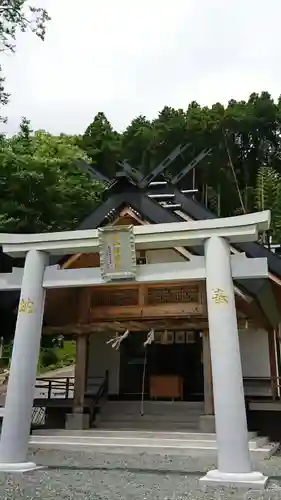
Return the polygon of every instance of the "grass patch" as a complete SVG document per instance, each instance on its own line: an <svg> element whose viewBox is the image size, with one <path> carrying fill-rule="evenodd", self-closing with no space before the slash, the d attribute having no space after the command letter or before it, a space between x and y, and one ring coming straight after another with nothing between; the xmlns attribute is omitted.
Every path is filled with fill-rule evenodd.
<svg viewBox="0 0 281 500"><path fill-rule="evenodd" d="M57 347L46 349L41 349L39 362L38 367L38 373L42 374L43 373L65 367L75 364L76 356L76 342L72 341L65 341L63 349Z"/></svg>
<svg viewBox="0 0 281 500"><path fill-rule="evenodd" d="M53 347L45 348L41 348L40 353L38 365L38 374L43 374L43 373L62 368L75 364L76 358L76 341L64 341L64 345L63 348ZM0 361L0 373L5 368L9 368L11 360L12 352L12 345L5 345L3 352L3 357Z"/></svg>

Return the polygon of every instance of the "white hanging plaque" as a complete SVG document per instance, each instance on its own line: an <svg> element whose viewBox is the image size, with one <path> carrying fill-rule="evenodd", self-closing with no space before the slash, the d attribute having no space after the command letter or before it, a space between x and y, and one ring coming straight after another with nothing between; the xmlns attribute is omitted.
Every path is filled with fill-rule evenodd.
<svg viewBox="0 0 281 500"><path fill-rule="evenodd" d="M100 266L102 278L107 281L127 279L135 279L136 275L136 261L135 240L133 226L109 226L99 229Z"/></svg>

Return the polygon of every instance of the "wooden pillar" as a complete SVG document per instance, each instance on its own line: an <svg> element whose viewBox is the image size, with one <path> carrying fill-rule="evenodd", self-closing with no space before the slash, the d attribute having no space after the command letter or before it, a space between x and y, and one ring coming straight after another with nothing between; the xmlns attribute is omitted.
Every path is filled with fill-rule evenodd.
<svg viewBox="0 0 281 500"><path fill-rule="evenodd" d="M213 395L212 376L211 359L210 350L209 333L208 329L203 331L203 362L204 384L204 401L205 415L213 415L214 413Z"/></svg>
<svg viewBox="0 0 281 500"><path fill-rule="evenodd" d="M76 358L75 373L74 392L73 413L83 413L84 407L84 401L86 385L86 377L87 355L87 348L88 344L87 339L87 335L83 334L78 334L76 341Z"/></svg>
<svg viewBox="0 0 281 500"><path fill-rule="evenodd" d="M77 335L76 342L76 356L75 375L74 390L73 413L83 413L84 407L84 402L86 387L87 368L88 360L88 335L81 333ZM82 326L89 323L90 315L90 310L91 290L88 288L78 289L78 324Z"/></svg>
<svg viewBox="0 0 281 500"><path fill-rule="evenodd" d="M268 332L269 354L270 369L271 383L271 387L272 395L273 399L276 399L277 395L277 390L278 382L277 378L278 374L277 372L276 343L276 339L275 330L271 329Z"/></svg>
<svg viewBox="0 0 281 500"><path fill-rule="evenodd" d="M147 286L145 285L141 285L139 286L138 301L138 305L143 307L145 305L147 293Z"/></svg>

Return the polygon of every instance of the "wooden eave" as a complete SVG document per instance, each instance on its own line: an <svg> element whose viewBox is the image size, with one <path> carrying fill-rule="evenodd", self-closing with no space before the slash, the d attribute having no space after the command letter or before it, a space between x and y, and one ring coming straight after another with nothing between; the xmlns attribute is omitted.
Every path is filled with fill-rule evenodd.
<svg viewBox="0 0 281 500"><path fill-rule="evenodd" d="M157 305L150 305L144 297L146 292L143 285L130 284L113 287L118 296L123 291L130 295L138 294L138 305L119 305L99 306L102 295L112 294L112 286L77 288L62 290L49 290L49 311L45 317L48 327L44 328L44 333L54 334L59 333L71 334L84 333L92 333L105 330L119 332L124 332L127 328L131 331L147 331L153 328L157 330L186 330L190 329L203 330L208 328L208 323L205 298L201 305L181 302L175 303L161 303ZM269 325L255 301L246 302L240 297L236 295L236 305L238 312L239 328L246 328L251 327L270 329ZM169 283L167 288L171 290L175 287L182 288L182 283L176 284ZM204 283L199 284L204 295ZM149 285L150 289L154 287L160 289L158 285ZM164 288L166 283L162 283L160 288Z"/></svg>
<svg viewBox="0 0 281 500"><path fill-rule="evenodd" d="M54 331L63 327L68 331L73 330L81 330L77 316L77 309L80 298L86 289L76 288L72 289L53 289L47 291L44 320L49 326L49 332ZM179 317L175 308L169 318L163 318L163 309L158 310L158 318L145 319L137 316L134 311L134 321L138 319L138 326L132 323L132 318L124 316L125 312L120 311L118 306L115 311L115 315L124 317L119 317L119 321L112 322L111 318L105 322L104 314L106 311L103 312L103 317L97 317L94 323L89 317L82 329L91 330L103 330L105 327L110 330L113 328L120 332L129 327L134 331L140 329L140 319L142 322L142 327L149 329L157 325L169 329L173 324L173 329L187 327L193 327L206 328L207 322L206 314L201 318L191 322ZM257 326L268 327L268 322L255 300L239 290L239 294L236 294L236 303L238 309L246 319L245 321L251 321ZM61 266L64 268L77 268L98 267L100 262L98 253L92 253L84 254L80 253L72 256ZM112 223L116 225L140 225L149 224L148 221L140 219L128 206L121 210L119 217ZM174 250L187 259L192 255L185 248L179 247ZM91 287L87 293L90 294L100 292ZM188 311L184 309L183 314L188 315Z"/></svg>

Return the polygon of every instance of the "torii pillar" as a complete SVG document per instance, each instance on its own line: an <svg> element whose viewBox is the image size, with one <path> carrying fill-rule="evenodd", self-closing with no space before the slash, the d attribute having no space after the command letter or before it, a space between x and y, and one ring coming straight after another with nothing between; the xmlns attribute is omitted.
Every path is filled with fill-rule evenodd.
<svg viewBox="0 0 281 500"><path fill-rule="evenodd" d="M234 294L233 279L266 278L268 274L266 259L247 259L245 255L231 256L229 244L257 240L258 232L269 228L271 214L267 211L237 217L133 227L134 243L137 249L150 248L166 248L205 245L205 255L195 273L194 263L172 263L172 280L185 274L185 280L191 279L189 272L198 279L206 279L210 343L218 452L218 469L207 473L202 482L264 488L267 478L260 473L252 471L250 460L237 323ZM0 290L21 290L21 300L18 315L0 446L0 471L17 472L34 469L36 464L28 461L28 445L38 354L39 354L45 289L59 286L90 286L100 282L100 275L94 279L94 269L66 270L46 269L48 253L56 255L98 250L100 243L98 230L87 230L31 235L18 235L0 234L0 241L4 252L16 257L26 256L23 278L19 271L6 275L0 275ZM153 280L163 280L163 265L157 264Z"/></svg>
<svg viewBox="0 0 281 500"><path fill-rule="evenodd" d="M33 406L33 401L35 388L40 345L45 296L45 289L42 287L45 269L48 262L48 256L44 251L30 250L27 254L25 263L15 334L10 372L0 444L0 471L13 472L23 472L35 469L37 464L27 461L27 453Z"/></svg>
<svg viewBox="0 0 281 500"><path fill-rule="evenodd" d="M241 363L235 300L231 266L229 243L223 238L216 236L212 236L205 242L206 276L206 284L211 358L213 383L213 389L218 455L218 469L209 471L200 481L209 483L232 484L255 488L264 488L268 478L261 473L252 471L248 441L248 434Z"/></svg>

